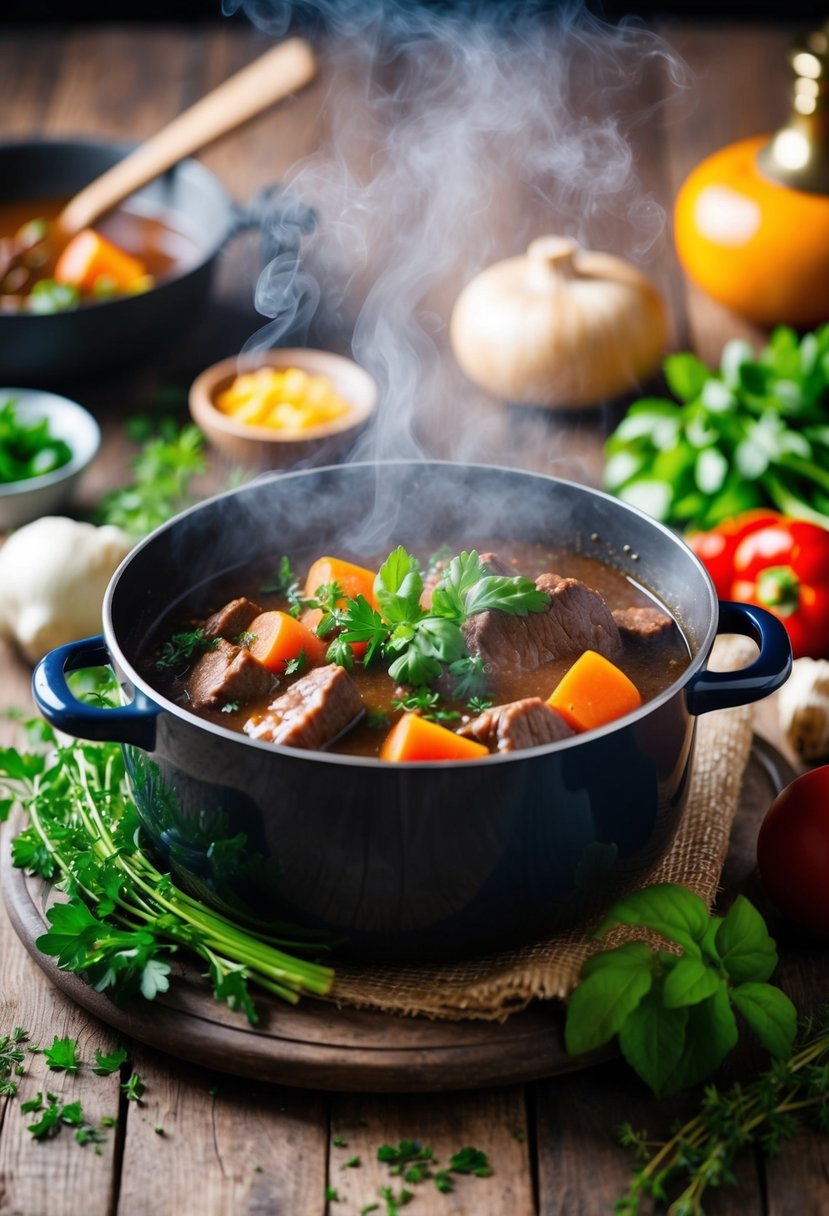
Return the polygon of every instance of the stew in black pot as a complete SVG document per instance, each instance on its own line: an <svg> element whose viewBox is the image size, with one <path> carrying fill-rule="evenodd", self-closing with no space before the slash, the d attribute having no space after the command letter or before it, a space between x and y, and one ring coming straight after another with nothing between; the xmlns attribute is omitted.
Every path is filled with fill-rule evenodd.
<svg viewBox="0 0 829 1216"><path fill-rule="evenodd" d="M200 589L199 598L161 621L139 665L149 681L164 695L202 717L266 743L374 757L389 761L463 760L555 742L611 722L652 699L674 683L690 662L690 650L674 618L650 593L616 569L593 558L532 543L503 540L483 541L476 550L448 545L436 553L412 555L401 547L386 557L360 565L340 557L283 557L273 569L253 568Z"/></svg>

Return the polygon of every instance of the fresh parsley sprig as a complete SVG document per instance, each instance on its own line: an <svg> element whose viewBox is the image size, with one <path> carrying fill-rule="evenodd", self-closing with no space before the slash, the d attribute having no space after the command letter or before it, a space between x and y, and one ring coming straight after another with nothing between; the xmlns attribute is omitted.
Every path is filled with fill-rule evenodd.
<svg viewBox="0 0 829 1216"><path fill-rule="evenodd" d="M118 745L81 743L61 745L48 727L44 738L53 750L48 753L21 752L14 748L0 749L0 784L27 812L30 825L12 842L13 863L58 881L68 898L47 910L49 928L38 940L39 949L58 958L60 967L85 976L97 988L119 1001L139 993L150 1000L169 986L170 957L177 948L186 948L205 960L217 999L257 1020L248 985L254 984L294 1004L306 991L325 995L334 980L330 969L283 952L277 939L242 928L184 892L141 851L138 816L126 785L123 758Z"/></svg>
<svg viewBox="0 0 829 1216"><path fill-rule="evenodd" d="M605 484L613 493L663 521L683 528L706 530L743 511L763 505L829 528L829 324L799 338L793 329L778 327L758 357L747 342L735 340L725 344L719 369L711 370L691 353L672 354L664 363L665 380L678 402L665 398L648 398L634 403L606 444Z"/></svg>
<svg viewBox="0 0 829 1216"><path fill-rule="evenodd" d="M193 477L205 473L204 438L197 426L189 425L179 428L172 419L164 419L160 423L137 427L144 420L134 420L133 434L142 440L140 450L132 463L133 479L131 484L111 491L103 496L98 506L95 523L116 524L132 536L139 537L150 532L190 504Z"/></svg>
<svg viewBox="0 0 829 1216"><path fill-rule="evenodd" d="M678 884L657 884L629 894L612 908L596 932L601 937L617 925L642 926L677 946L678 952L651 948L643 941L634 941L590 957L583 968L580 982L568 1002L565 1039L568 1052L580 1054L600 1047L617 1035L622 1055L658 1097L695 1085L714 1071L738 1040L738 1012L776 1060L788 1056L796 1033L797 1015L794 1005L781 990L768 982L777 964L777 951L760 914L744 896L738 896L724 917L711 915L700 897Z"/></svg>
<svg viewBox="0 0 829 1216"><path fill-rule="evenodd" d="M338 662L342 647L356 641L367 645L364 662L368 667L378 655L389 662L390 678L416 688L433 683L446 669L461 685L460 697L480 690L481 662L468 653L462 626L471 616L490 609L521 616L543 609L550 598L536 587L533 581L520 575L512 578L491 574L476 551L464 552L451 559L432 593L430 609L422 607L423 581L418 560L399 545L379 568L374 587L377 610L361 596L346 602L337 622L343 627L335 648L329 650L329 661Z"/></svg>

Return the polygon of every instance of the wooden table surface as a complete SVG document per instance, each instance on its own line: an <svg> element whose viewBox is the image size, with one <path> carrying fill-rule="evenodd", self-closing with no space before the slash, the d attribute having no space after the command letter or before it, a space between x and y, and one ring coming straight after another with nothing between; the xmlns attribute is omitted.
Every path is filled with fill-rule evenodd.
<svg viewBox="0 0 829 1216"><path fill-rule="evenodd" d="M433 1145L443 1161L462 1144L485 1148L495 1169L489 1180L462 1179L452 1197L417 1193L411 1212L483 1216L584 1216L608 1212L626 1180L631 1159L613 1141L620 1120L664 1132L678 1109L654 1103L621 1064L514 1088L423 1096L342 1096L248 1083L204 1072L137 1044L130 1044L130 1062L147 1085L142 1106L119 1099L118 1077L101 1079L82 1071L73 1079L45 1083L79 1098L90 1117L118 1114L118 1126L98 1154L64 1135L46 1144L33 1141L15 1104L0 1098L0 1213L24 1216L121 1216L254 1213L311 1216L356 1214L387 1178L374 1159L377 1145L409 1136ZM78 134L140 139L265 47L262 37L241 26L42 29L6 33L0 41L0 130L5 138ZM785 114L788 83L783 54L792 31L777 28L674 26L661 32L691 68L680 97L665 58L648 58L614 105L641 119L627 133L644 187L667 209L683 176L702 156L733 139L772 128ZM130 447L123 435L124 418L151 408L160 388L185 387L201 366L235 351L262 322L250 306L259 255L253 238L245 238L223 252L211 304L186 339L143 364L97 382L60 386L95 411L104 431L104 451L85 482L85 502L126 479ZM414 429L426 452L455 454L465 418L476 417L475 437L462 454L573 475L596 484L609 412L562 419L506 410L469 389L454 370L438 320L431 328L443 356ZM360 127L364 81L335 44L311 89L201 156L238 200L285 176L304 156L323 156L350 114L352 147L361 149L363 173L381 136L370 122ZM66 1034L78 1039L83 1060L111 1046L113 1034L51 989L0 914L0 1034L20 1024L41 1044ZM712 1197L706 1212L802 1215L829 1210L829 1153L823 1140L805 1134L775 1162L741 1164L739 1190ZM645 263L670 302L673 346L694 348L712 362L731 336L760 336L689 287L678 270L666 222ZM548 201L499 180L490 203L492 258L519 250L514 234L535 235L557 224ZM815 1009L829 998L824 951L799 944L784 933L780 980L803 1010ZM587 242L629 254L635 250L625 220L610 208L582 220ZM28 706L29 669L0 642L0 705ZM450 274L430 285L429 305L439 319L458 285ZM395 235L381 234L359 289L366 292ZM774 707L763 707L761 730L775 738ZM361 1156L361 1168L341 1169L350 1153ZM393 61L385 67L385 86L403 66ZM342 1202L325 1202L326 1186L337 1189Z"/></svg>

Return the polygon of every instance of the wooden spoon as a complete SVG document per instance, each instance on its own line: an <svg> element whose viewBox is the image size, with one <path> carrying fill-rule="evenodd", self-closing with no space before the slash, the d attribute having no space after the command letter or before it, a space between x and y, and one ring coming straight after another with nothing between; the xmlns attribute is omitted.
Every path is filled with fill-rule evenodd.
<svg viewBox="0 0 829 1216"><path fill-rule="evenodd" d="M79 231L88 227L126 198L181 160L245 122L272 104L309 83L315 75L316 64L312 49L302 38L292 38L273 48L218 86L74 196L50 224L46 233L38 229L37 245L47 241L53 255ZM31 255L33 244L16 245L6 242L0 255L0 280ZM20 292L22 287L15 283L15 291Z"/></svg>

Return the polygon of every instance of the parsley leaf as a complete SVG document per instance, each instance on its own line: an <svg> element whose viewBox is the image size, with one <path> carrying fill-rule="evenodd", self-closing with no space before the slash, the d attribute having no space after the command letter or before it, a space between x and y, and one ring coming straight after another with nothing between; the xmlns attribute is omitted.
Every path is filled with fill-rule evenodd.
<svg viewBox="0 0 829 1216"><path fill-rule="evenodd" d="M141 1099L146 1087L137 1073L133 1072L130 1076L127 1081L122 1083L120 1087L124 1093L127 1101L134 1101L141 1104Z"/></svg>
<svg viewBox="0 0 829 1216"><path fill-rule="evenodd" d="M97 1048L95 1052L96 1066L91 1070L97 1075L104 1076L118 1071L128 1058L126 1049L123 1045L119 1045L112 1053L108 1054L101 1053Z"/></svg>
<svg viewBox="0 0 829 1216"><path fill-rule="evenodd" d="M76 1072L78 1068L77 1053L77 1041L68 1037L60 1039L55 1035L52 1046L44 1049L44 1056L50 1069L56 1071Z"/></svg>
<svg viewBox="0 0 829 1216"><path fill-rule="evenodd" d="M278 571L274 577L260 586L259 591L263 594L281 594L290 600L295 595L299 588L299 584L296 579L290 558L284 554L280 560Z"/></svg>

